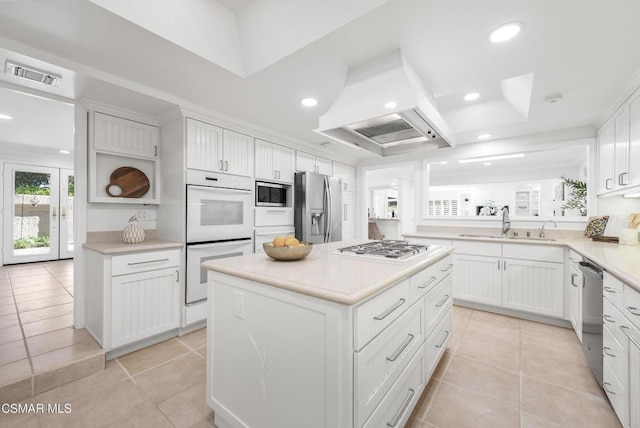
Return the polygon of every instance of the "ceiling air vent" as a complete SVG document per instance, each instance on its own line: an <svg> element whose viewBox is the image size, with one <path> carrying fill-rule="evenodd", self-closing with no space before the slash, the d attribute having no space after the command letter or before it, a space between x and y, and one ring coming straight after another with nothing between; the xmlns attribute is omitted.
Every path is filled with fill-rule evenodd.
<svg viewBox="0 0 640 428"><path fill-rule="evenodd" d="M6 61L5 72L10 75L46 85L47 86L52 86L57 87L60 83L62 79L62 76L33 68L20 64Z"/></svg>

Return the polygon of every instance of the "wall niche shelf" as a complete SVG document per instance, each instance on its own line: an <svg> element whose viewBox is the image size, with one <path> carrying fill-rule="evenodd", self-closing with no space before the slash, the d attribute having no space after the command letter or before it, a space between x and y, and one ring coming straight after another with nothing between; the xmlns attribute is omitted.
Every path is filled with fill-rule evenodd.
<svg viewBox="0 0 640 428"><path fill-rule="evenodd" d="M158 136L157 127L126 119L96 112L89 112L89 141L88 162L89 172L88 201L92 203L143 204L159 204L159 164L157 160L158 152ZM131 197L109 196L106 189L111 183L110 177L114 171L122 167L131 167L140 170L149 179L149 190L143 195L139 197ZM112 193L116 193L117 188L112 188Z"/></svg>

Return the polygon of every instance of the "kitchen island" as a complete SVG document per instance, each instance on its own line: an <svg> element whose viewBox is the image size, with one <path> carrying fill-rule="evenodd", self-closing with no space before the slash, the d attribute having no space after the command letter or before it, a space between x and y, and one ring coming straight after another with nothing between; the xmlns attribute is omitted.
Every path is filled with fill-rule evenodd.
<svg viewBox="0 0 640 428"><path fill-rule="evenodd" d="M206 262L202 265L209 270L209 298L207 364L207 402L215 410L215 423L219 428L234 427L401 427L406 423L451 336L451 280L453 267L450 247L433 247L427 252L405 261L395 261L339 254L337 249L364 241L344 242L316 245L308 258L295 262L276 262L263 253Z"/></svg>

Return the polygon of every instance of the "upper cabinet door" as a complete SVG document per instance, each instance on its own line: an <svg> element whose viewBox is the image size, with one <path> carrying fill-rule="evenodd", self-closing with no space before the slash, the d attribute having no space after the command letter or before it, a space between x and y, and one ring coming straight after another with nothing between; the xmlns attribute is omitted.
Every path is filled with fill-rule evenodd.
<svg viewBox="0 0 640 428"><path fill-rule="evenodd" d="M599 129L597 138L598 158L598 194L606 193L614 189L614 134L613 119L611 118Z"/></svg>
<svg viewBox="0 0 640 428"><path fill-rule="evenodd" d="M629 176L627 178L630 186L640 185L640 90L638 90L631 98L629 105L629 119L630 123L629 134L629 145L628 172Z"/></svg>
<svg viewBox="0 0 640 428"><path fill-rule="evenodd" d="M276 180L278 175L274 163L274 147L272 144L256 138L255 143L255 179Z"/></svg>
<svg viewBox="0 0 640 428"><path fill-rule="evenodd" d="M94 150L103 151L130 156L156 159L158 156L158 128L154 126L149 125L101 113L94 112Z"/></svg>
<svg viewBox="0 0 640 428"><path fill-rule="evenodd" d="M613 116L614 126L614 177L613 189L618 189L628 185L629 165L629 113L628 104L624 104L620 109L615 112Z"/></svg>
<svg viewBox="0 0 640 428"><path fill-rule="evenodd" d="M315 156L301 151L296 151L296 171L303 171L316 173L317 171L315 163Z"/></svg>
<svg viewBox="0 0 640 428"><path fill-rule="evenodd" d="M355 179L356 171L355 167L354 167L337 162L333 161L333 175L341 179L342 181L342 191L355 192Z"/></svg>
<svg viewBox="0 0 640 428"><path fill-rule="evenodd" d="M191 119L187 119L186 145L187 157L187 168L209 171L222 171L224 166L222 162L222 128L217 127L209 124Z"/></svg>
<svg viewBox="0 0 640 428"><path fill-rule="evenodd" d="M224 129L223 132L223 154L222 158L223 162L223 172L231 174L246 176L253 176L254 144L254 137Z"/></svg>
<svg viewBox="0 0 640 428"><path fill-rule="evenodd" d="M291 149L281 146L273 145L273 167L277 174L277 180L283 182L290 183L294 183L295 161L295 151Z"/></svg>
<svg viewBox="0 0 640 428"><path fill-rule="evenodd" d="M331 176L333 173L332 162L331 160L319 157L316 157L315 160L317 173Z"/></svg>

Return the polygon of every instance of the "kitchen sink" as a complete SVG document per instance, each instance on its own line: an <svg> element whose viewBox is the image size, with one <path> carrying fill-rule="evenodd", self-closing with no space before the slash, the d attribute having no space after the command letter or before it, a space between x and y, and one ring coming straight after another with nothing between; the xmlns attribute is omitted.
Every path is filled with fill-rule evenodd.
<svg viewBox="0 0 640 428"><path fill-rule="evenodd" d="M552 238L529 237L523 236L525 237L516 236L512 236L507 239L522 240L542 241L556 241L556 239Z"/></svg>
<svg viewBox="0 0 640 428"><path fill-rule="evenodd" d="M498 239L522 240L541 241L556 241L556 239L552 238L529 237L523 236L514 236L506 237L499 235L477 234L458 234L458 236L463 237L485 238Z"/></svg>

